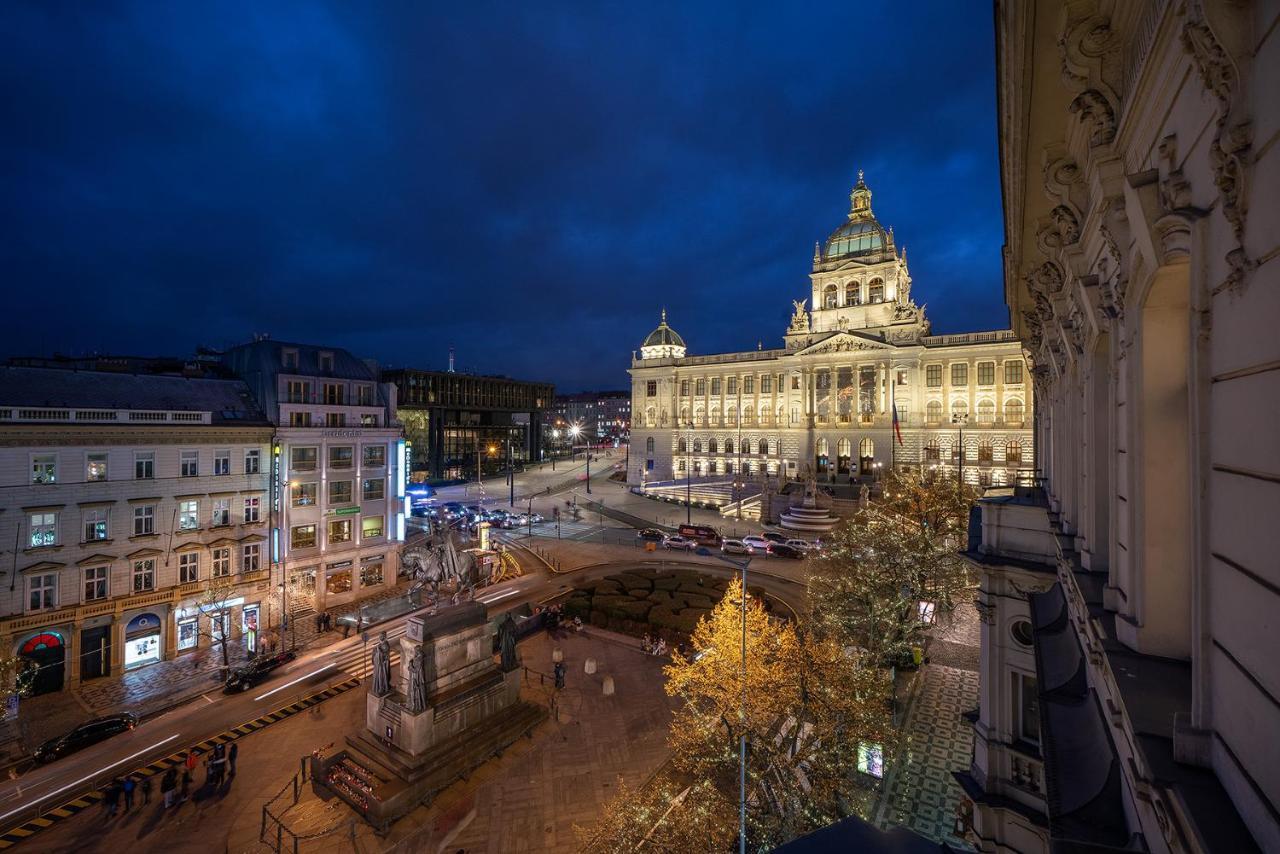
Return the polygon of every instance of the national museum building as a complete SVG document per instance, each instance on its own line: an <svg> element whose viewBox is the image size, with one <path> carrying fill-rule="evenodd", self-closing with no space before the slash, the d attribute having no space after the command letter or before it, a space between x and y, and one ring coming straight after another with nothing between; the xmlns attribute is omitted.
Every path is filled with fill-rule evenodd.
<svg viewBox="0 0 1280 854"><path fill-rule="evenodd" d="M663 318L631 363L633 428L628 483L639 486L692 477L711 480L768 473L792 479L812 467L821 482L848 483L851 478L874 478L894 464L957 470L973 485L1012 484L1019 470L1033 468L1031 387L1020 343L1010 330L932 336L923 308L913 301L906 257L872 212L871 194L860 172L846 220L814 252L811 275L811 309L798 299L781 348L702 356L688 356L684 339Z"/></svg>

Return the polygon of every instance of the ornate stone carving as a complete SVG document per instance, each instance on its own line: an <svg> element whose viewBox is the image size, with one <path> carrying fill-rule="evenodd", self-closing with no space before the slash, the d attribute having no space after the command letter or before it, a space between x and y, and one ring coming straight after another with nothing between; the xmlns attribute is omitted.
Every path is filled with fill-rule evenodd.
<svg viewBox="0 0 1280 854"><path fill-rule="evenodd" d="M1054 261L1046 261L1030 272L1027 277L1027 288L1034 295L1038 294L1047 297L1056 296L1064 286L1064 277L1061 269Z"/></svg>
<svg viewBox="0 0 1280 854"><path fill-rule="evenodd" d="M1091 147L1113 142L1116 130L1116 122L1115 111L1104 95L1095 89L1090 89L1078 94L1068 107L1070 113L1079 116L1081 120L1089 123L1091 130L1089 143Z"/></svg>
<svg viewBox="0 0 1280 854"><path fill-rule="evenodd" d="M1173 134L1163 138L1159 144L1160 169L1159 192L1162 205L1169 211L1176 211L1191 207L1190 186L1177 162L1176 138Z"/></svg>
<svg viewBox="0 0 1280 854"><path fill-rule="evenodd" d="M806 303L805 299L793 300L793 313L788 330L789 333L806 333L810 331L810 322L809 315L805 307Z"/></svg>

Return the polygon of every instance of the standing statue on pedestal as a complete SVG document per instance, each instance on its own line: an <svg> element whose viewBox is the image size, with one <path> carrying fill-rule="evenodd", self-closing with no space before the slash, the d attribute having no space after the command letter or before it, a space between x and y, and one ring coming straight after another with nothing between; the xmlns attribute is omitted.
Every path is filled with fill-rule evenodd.
<svg viewBox="0 0 1280 854"><path fill-rule="evenodd" d="M372 654L372 682L371 693L376 696L383 697L389 694L391 690L390 661L390 646L385 630L380 635L379 643L375 647Z"/></svg>
<svg viewBox="0 0 1280 854"><path fill-rule="evenodd" d="M516 623L509 612L503 621L499 624L498 635L501 657L501 668L503 672L510 672L518 667L516 652Z"/></svg>
<svg viewBox="0 0 1280 854"><path fill-rule="evenodd" d="M422 647L418 646L408 664L408 691L407 702L408 710L412 713L419 713L427 707L427 683L425 671L425 662Z"/></svg>
<svg viewBox="0 0 1280 854"><path fill-rule="evenodd" d="M806 476L804 493L802 505L807 508L816 507L817 501L817 485L816 474L812 468L806 467Z"/></svg>
<svg viewBox="0 0 1280 854"><path fill-rule="evenodd" d="M860 486L858 502L859 501L859 509L867 509L869 502L869 487L864 483Z"/></svg>

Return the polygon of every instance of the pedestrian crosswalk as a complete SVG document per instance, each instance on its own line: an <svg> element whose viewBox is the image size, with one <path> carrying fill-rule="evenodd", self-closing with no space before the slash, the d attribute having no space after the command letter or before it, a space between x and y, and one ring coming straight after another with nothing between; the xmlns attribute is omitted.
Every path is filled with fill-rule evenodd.
<svg viewBox="0 0 1280 854"><path fill-rule="evenodd" d="M349 674L362 679L366 679L372 670L371 658L374 646L380 641L380 631L370 631L370 636L367 642L356 644L334 653L332 659L338 668ZM387 638L391 645L390 663L393 670L398 666L400 659L400 649L399 638L405 634L405 626L402 624L386 630Z"/></svg>

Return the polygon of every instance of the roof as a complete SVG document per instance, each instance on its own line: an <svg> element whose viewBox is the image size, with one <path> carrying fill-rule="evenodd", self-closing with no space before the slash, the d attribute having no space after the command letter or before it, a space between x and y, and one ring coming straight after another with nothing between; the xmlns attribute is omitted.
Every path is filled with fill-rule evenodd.
<svg viewBox="0 0 1280 854"><path fill-rule="evenodd" d="M262 339L227 349L223 355L223 361L238 375L247 376L257 373L272 375L282 373L304 376L308 375L378 382L377 372L368 364L343 348L286 342L269 339ZM297 350L298 362L296 368L284 368L283 354L284 350ZM322 352L333 355L333 368L321 370L319 356Z"/></svg>
<svg viewBox="0 0 1280 854"><path fill-rule="evenodd" d="M238 380L232 380L44 368L0 366L0 406L58 409L77 408L89 409L210 412L212 424L269 424L246 384Z"/></svg>
<svg viewBox="0 0 1280 854"><path fill-rule="evenodd" d="M880 256L891 247L892 241L874 215L871 206L871 192L863 180L863 175L860 170L858 180L850 195L851 206L847 221L836 229L827 239L822 256L824 260L868 256Z"/></svg>
<svg viewBox="0 0 1280 854"><path fill-rule="evenodd" d="M642 347L661 346L673 346L685 348L686 344L680 335L666 323L666 309L662 310L660 325L644 340Z"/></svg>

